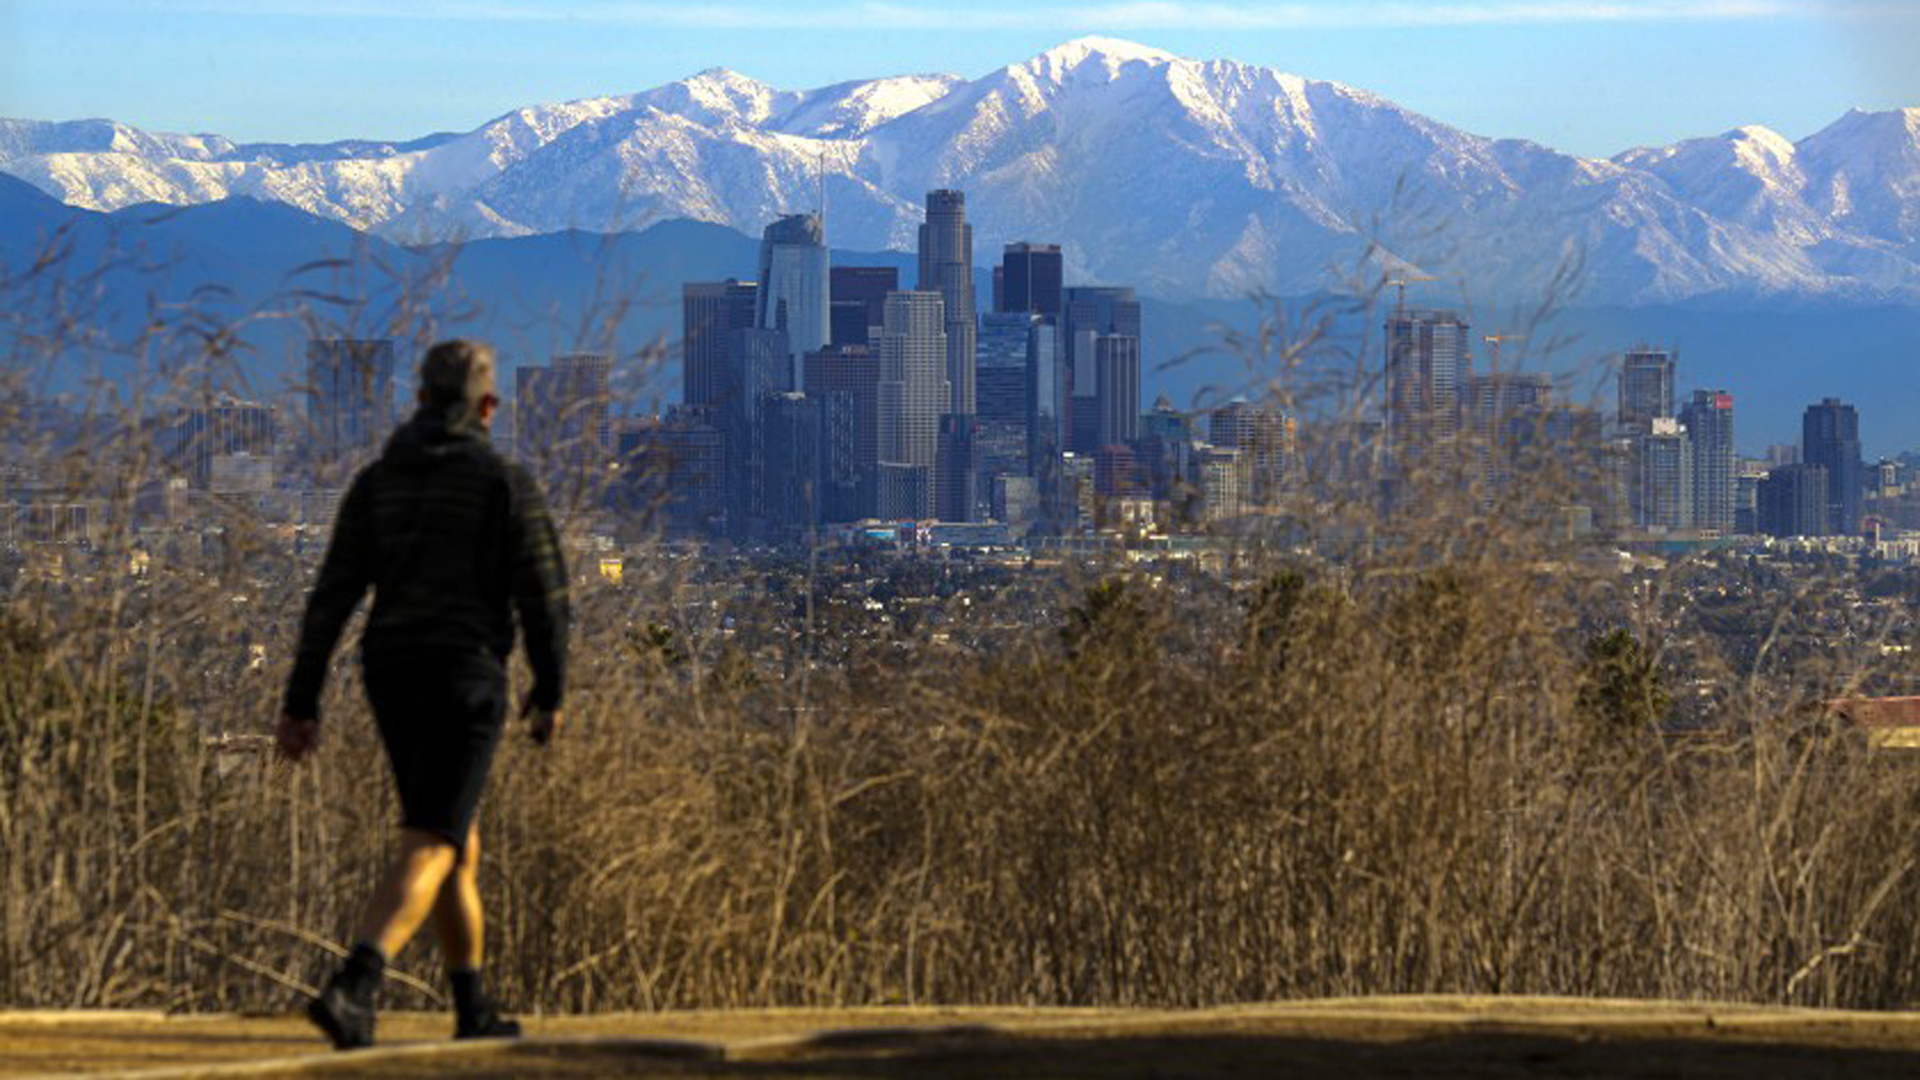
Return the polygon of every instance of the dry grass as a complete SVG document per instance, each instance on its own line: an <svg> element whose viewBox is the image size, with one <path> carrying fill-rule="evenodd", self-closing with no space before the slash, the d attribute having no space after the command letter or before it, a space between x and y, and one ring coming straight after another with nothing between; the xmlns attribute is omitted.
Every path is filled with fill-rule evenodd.
<svg viewBox="0 0 1920 1080"><path fill-rule="evenodd" d="M500 760L483 817L492 976L509 1002L548 1011L954 1002L1074 1005L1181 1005L1375 993L1542 993L1900 1008L1917 999L1914 769L1810 722L1806 703L1871 675L1874 633L1835 645L1808 619L1835 601L1826 581L1796 584L1751 656L1698 627L1685 564L1637 589L1589 550L1555 539L1553 509L1570 488L1539 465L1526 489L1486 490L1466 468L1420 476L1383 512L1366 473L1316 476L1212 579L1090 565L1028 586L1019 607L1061 612L986 649L955 648L913 636L835 642L833 666L810 666L794 620L743 626L724 642L700 591L665 558L632 560L621 588L581 576L569 735L547 753L513 741ZM14 462L48 462L29 416L47 365L99 353L170 373L96 387L55 475L113 511L95 546L58 575L36 563L18 569L0 628L0 1005L280 1008L329 965L384 854L393 811L352 663L342 658L326 702L327 746L307 768L207 745L208 732L266 732L274 716L306 573L280 535L237 513L217 545L159 548L128 525L158 468L141 414L153 403L235 384L246 365L224 323L166 310L132 340L100 340L55 260L12 281L5 430ZM1365 410L1366 380L1318 384L1311 328L1234 341L1277 401L1335 419ZM1654 669L1674 688L1711 682L1685 739L1660 733ZM417 945L390 1002L433 1005L434 960ZM678 630L682 658L635 646L631 628L657 620ZM1598 663L1587 641L1621 626L1646 650ZM402 342L433 336L409 301L377 326ZM606 530L603 516L576 505L573 533ZM137 549L152 557L144 579L121 572Z"/></svg>

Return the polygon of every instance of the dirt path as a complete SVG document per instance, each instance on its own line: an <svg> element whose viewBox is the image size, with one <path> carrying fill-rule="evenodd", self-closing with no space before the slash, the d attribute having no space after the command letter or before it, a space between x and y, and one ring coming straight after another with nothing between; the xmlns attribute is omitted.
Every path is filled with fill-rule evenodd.
<svg viewBox="0 0 1920 1080"><path fill-rule="evenodd" d="M448 1044L444 1015L383 1015L379 1050L329 1054L298 1017L169 1017L136 1013L0 1013L0 1077L55 1075L324 1077L571 1077L610 1076L849 1080L853 1078L1056 1078L1427 1077L1907 1077L1920 1076L1920 1016L1649 1002L1431 997L1351 999L1180 1012L1026 1009L771 1010L533 1018L526 1041L477 1045Z"/></svg>

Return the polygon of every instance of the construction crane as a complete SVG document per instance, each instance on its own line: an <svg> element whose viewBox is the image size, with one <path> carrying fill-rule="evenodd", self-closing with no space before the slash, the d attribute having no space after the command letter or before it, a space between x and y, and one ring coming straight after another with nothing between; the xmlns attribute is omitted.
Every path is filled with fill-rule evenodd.
<svg viewBox="0 0 1920 1080"><path fill-rule="evenodd" d="M1401 276L1391 277L1385 280L1384 284L1395 287L1397 291L1397 299L1395 311L1396 316L1405 312L1406 286L1411 283L1428 282L1437 280L1436 276L1408 272Z"/></svg>
<svg viewBox="0 0 1920 1080"><path fill-rule="evenodd" d="M1483 341L1491 346L1492 351L1490 361L1491 371L1500 371L1499 359L1501 342L1526 340L1525 335L1493 334L1483 336Z"/></svg>

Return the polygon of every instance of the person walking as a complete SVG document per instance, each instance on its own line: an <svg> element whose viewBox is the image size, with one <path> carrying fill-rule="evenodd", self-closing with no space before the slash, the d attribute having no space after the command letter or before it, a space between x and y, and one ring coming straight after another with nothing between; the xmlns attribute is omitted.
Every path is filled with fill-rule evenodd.
<svg viewBox="0 0 1920 1080"><path fill-rule="evenodd" d="M375 594L361 644L365 686L397 788L401 812L398 853L368 902L350 955L307 1007L307 1015L340 1049L373 1044L374 998L387 964L430 916L436 929L457 1011L455 1038L516 1037L521 1028L495 1006L482 987L483 917L478 885L480 842L475 815L508 707L505 663L514 642L516 612L534 682L520 707L534 742L545 746L559 730L569 612L565 572L552 521L533 477L492 450L487 433L497 407L494 351L482 341L450 340L431 347L419 370L418 411L392 435L378 459L355 475L340 505L334 530L307 605L276 737L281 753L297 762L310 756L321 738L319 700L335 644L369 586Z"/></svg>

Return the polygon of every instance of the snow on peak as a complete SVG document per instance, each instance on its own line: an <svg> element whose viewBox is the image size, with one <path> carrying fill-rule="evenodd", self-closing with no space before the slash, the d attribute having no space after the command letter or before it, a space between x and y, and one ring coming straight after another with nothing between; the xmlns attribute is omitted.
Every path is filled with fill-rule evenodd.
<svg viewBox="0 0 1920 1080"><path fill-rule="evenodd" d="M1093 59L1105 61L1109 67L1136 61L1157 65L1178 61L1180 57L1166 51L1122 39L1098 36L1086 36L1064 43L1038 55L1028 62L1028 66L1036 69L1059 71L1071 70Z"/></svg>

